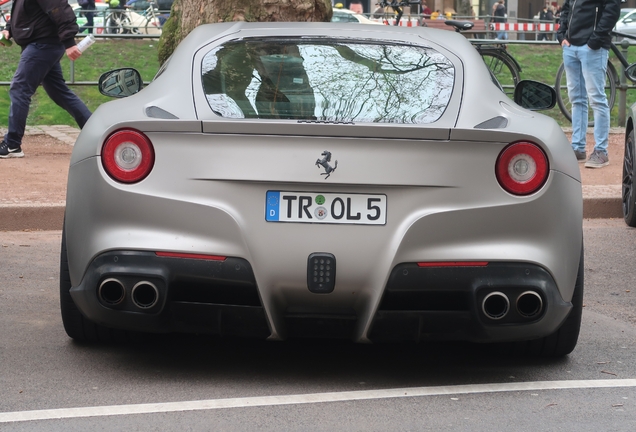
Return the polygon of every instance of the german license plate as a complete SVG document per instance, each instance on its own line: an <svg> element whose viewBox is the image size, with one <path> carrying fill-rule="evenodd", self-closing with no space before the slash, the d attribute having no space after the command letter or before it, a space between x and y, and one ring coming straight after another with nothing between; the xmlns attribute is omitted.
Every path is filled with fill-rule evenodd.
<svg viewBox="0 0 636 432"><path fill-rule="evenodd" d="M347 194L268 191L266 195L266 221L273 222L318 223L343 224L358 224L381 225L386 224L386 195Z"/></svg>

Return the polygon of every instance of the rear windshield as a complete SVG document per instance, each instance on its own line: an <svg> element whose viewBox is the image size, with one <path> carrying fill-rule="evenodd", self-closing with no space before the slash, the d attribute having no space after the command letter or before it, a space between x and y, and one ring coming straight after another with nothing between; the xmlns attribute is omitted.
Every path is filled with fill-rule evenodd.
<svg viewBox="0 0 636 432"><path fill-rule="evenodd" d="M454 67L448 58L432 48L391 43L366 42L326 39L261 39L233 41L217 47L205 55L202 65L202 83L210 107L219 116L230 118L287 119L341 122L423 124L434 122L441 117L450 99L454 81Z"/></svg>

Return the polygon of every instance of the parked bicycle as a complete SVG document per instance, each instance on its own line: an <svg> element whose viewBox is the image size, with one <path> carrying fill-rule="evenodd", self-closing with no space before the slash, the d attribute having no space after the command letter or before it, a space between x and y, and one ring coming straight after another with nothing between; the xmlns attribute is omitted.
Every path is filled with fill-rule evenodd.
<svg viewBox="0 0 636 432"><path fill-rule="evenodd" d="M568 96L567 89L567 80L564 66L562 62L559 68L556 77L555 89L557 92L557 103L561 111L566 118L571 122L571 103ZM617 87L620 82L620 77L613 63L608 59L605 88L610 110L612 109L616 101ZM626 69L625 77L636 84L636 63L630 65L628 61L614 42L611 42L611 50L624 68L627 69L631 66L635 66L628 73ZM611 32L612 36L627 39L636 40L636 36L617 32ZM593 110L588 110L588 127L594 126Z"/></svg>
<svg viewBox="0 0 636 432"><path fill-rule="evenodd" d="M161 31L162 23L156 1L151 1L143 3L148 5L145 9L136 9L129 7L111 9L105 20L105 33L110 34L151 34Z"/></svg>
<svg viewBox="0 0 636 432"><path fill-rule="evenodd" d="M421 0L403 0L399 1L395 0L390 1L379 1L376 5L384 9L384 14L382 18L382 23L386 25L393 25L398 26L401 19L403 15L403 8L407 6L413 6L421 4ZM394 18L395 20L394 24L391 24L391 22ZM390 7L390 11L386 9Z"/></svg>
<svg viewBox="0 0 636 432"><path fill-rule="evenodd" d="M520 65L514 57L508 52L506 44L480 40L469 39L470 43L477 49L488 68L509 97L514 100L515 87L521 80L520 74L522 70ZM454 27L456 32L469 31L474 27L474 23L470 21L446 20L444 24Z"/></svg>
<svg viewBox="0 0 636 432"><path fill-rule="evenodd" d="M13 1L9 0L0 0L0 30L3 30L5 28L10 14Z"/></svg>

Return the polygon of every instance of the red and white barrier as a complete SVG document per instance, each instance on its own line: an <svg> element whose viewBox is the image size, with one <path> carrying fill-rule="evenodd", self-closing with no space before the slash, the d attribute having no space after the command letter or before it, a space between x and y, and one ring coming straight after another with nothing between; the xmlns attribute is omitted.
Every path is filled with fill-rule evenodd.
<svg viewBox="0 0 636 432"><path fill-rule="evenodd" d="M553 32L558 29L559 25L554 23L489 23L490 30L495 31L505 31L528 32ZM399 26L410 27L415 27L420 26L420 20L416 18L405 18L403 17L399 23ZM378 22L387 25L395 26L396 18L391 18L385 19L383 18L371 18L372 21ZM447 30L452 30L453 28L449 26Z"/></svg>
<svg viewBox="0 0 636 432"><path fill-rule="evenodd" d="M492 31L507 31L534 32L538 31L545 32L552 32L557 30L559 26L558 24L548 23L491 23L490 26Z"/></svg>

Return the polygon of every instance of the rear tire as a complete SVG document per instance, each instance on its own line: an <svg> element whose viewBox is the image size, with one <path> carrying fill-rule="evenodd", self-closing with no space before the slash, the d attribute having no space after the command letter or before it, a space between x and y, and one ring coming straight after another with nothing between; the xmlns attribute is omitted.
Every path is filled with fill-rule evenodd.
<svg viewBox="0 0 636 432"><path fill-rule="evenodd" d="M65 228L63 228L62 235L60 262L60 302L62 321L67 335L78 342L90 343L99 342L110 342L126 338L125 332L115 330L96 324L84 317L75 304L70 294L71 283L68 262L66 243Z"/></svg>
<svg viewBox="0 0 636 432"><path fill-rule="evenodd" d="M525 355L549 357L561 357L569 354L573 351L577 344L582 317L583 298L584 286L584 251L582 245L579 267L573 295L571 302L573 307L566 319L559 328L552 334L540 339L515 343L513 347L513 353L520 355Z"/></svg>
<svg viewBox="0 0 636 432"><path fill-rule="evenodd" d="M636 152L634 131L632 130L629 134L626 140L625 145L623 165L622 188L622 207L624 219L627 225L631 227L636 227L636 193L634 181L636 178Z"/></svg>

